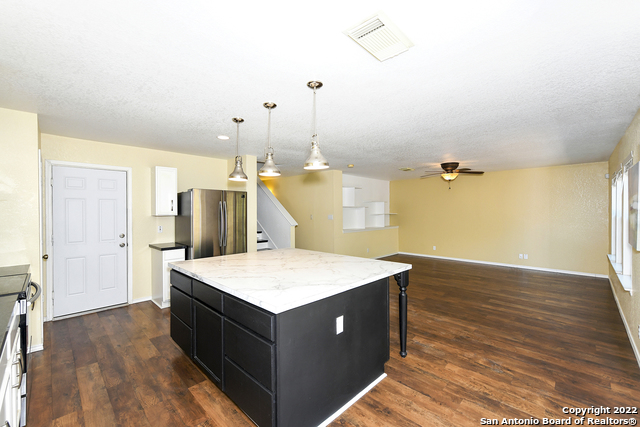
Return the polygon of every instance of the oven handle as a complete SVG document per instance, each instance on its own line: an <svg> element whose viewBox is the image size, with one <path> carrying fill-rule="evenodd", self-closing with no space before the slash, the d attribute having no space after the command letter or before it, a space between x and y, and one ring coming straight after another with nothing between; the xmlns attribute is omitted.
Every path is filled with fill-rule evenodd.
<svg viewBox="0 0 640 427"><path fill-rule="evenodd" d="M18 356L18 360L12 364L17 365L18 365L19 371L19 377L18 375L19 380L17 385L11 387L15 388L20 389L22 385L23 379L23 374L24 370L23 365L23 357L22 352L20 349L17 354Z"/></svg>
<svg viewBox="0 0 640 427"><path fill-rule="evenodd" d="M28 303L30 303L32 304L32 308L33 311L34 307L36 306L31 303L33 303L36 299L37 300L40 295L42 290L40 285L35 282L30 282L30 286L32 286L34 287L36 291L34 295L30 298L28 299Z"/></svg>

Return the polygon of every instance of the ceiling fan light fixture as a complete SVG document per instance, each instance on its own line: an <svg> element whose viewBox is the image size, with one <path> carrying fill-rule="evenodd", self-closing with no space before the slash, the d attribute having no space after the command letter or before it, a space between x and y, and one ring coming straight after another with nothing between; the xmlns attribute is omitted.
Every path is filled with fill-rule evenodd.
<svg viewBox="0 0 640 427"><path fill-rule="evenodd" d="M458 175L458 173L445 173L441 174L441 177L447 181L452 181L456 179Z"/></svg>

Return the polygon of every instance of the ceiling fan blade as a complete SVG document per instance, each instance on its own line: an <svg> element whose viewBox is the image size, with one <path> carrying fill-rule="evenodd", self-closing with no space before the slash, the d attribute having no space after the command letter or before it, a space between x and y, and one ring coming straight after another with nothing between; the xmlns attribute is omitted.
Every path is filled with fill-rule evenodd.
<svg viewBox="0 0 640 427"><path fill-rule="evenodd" d="M460 168L455 171L453 172L467 171L472 169L469 168Z"/></svg>
<svg viewBox="0 0 640 427"><path fill-rule="evenodd" d="M466 170L459 170L456 172L467 174L484 174L484 171Z"/></svg>
<svg viewBox="0 0 640 427"><path fill-rule="evenodd" d="M442 174L439 172L437 173L432 173L426 174L421 176L420 178L427 178L432 177L439 176Z"/></svg>

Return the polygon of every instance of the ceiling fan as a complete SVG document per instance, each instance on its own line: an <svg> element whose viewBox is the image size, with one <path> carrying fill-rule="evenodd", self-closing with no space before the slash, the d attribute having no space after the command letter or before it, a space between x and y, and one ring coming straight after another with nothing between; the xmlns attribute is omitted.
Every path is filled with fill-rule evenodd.
<svg viewBox="0 0 640 427"><path fill-rule="evenodd" d="M484 171L471 170L470 168L458 168L459 164L458 162L445 162L440 165L444 171L425 171L425 174L420 178L426 178L439 175L444 179L449 182L449 190L450 188L450 182L456 179L459 174L474 174L479 175L484 174Z"/></svg>

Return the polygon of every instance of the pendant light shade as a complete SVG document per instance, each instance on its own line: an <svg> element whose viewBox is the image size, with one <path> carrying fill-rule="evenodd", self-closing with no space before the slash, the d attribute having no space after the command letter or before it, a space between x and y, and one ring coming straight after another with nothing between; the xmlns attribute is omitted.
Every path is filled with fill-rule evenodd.
<svg viewBox="0 0 640 427"><path fill-rule="evenodd" d="M280 171L273 160L274 150L271 145L270 138L270 130L271 110L277 106L275 103L264 103L263 106L269 110L268 121L268 143L267 147L265 151L265 161L263 166L259 171L259 176L265 176L272 177L281 175Z"/></svg>
<svg viewBox="0 0 640 427"><path fill-rule="evenodd" d="M318 143L318 139L316 127L316 89L322 87L322 82L316 81L311 81L306 84L309 88L313 89L314 98L313 99L312 126L313 129L311 145L311 152L304 164L304 170L321 170L329 168L329 164L320 151Z"/></svg>
<svg viewBox="0 0 640 427"><path fill-rule="evenodd" d="M239 125L245 120L241 118L234 118L232 119L237 125L237 135L236 148L235 167L233 171L229 176L229 180L234 181L248 181L248 176L244 173L242 165L242 158L238 155L239 137Z"/></svg>

